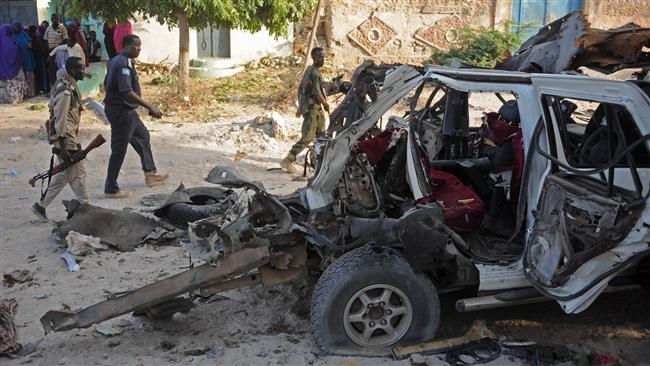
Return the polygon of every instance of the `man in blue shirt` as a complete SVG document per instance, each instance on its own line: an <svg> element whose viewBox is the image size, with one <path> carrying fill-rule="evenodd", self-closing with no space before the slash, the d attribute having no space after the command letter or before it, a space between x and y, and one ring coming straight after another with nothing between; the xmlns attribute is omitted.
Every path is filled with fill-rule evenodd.
<svg viewBox="0 0 650 366"><path fill-rule="evenodd" d="M158 174L151 151L150 138L149 132L138 116L135 110L139 105L146 108L151 116L158 118L162 117L161 111L154 105L141 98L141 92L138 77L134 66L133 59L137 58L141 49L141 42L139 37L135 35L129 35L123 38L123 48L120 54L110 60L107 66L107 73L104 83L106 94L104 101L106 115L111 125L111 150L104 190L104 198L121 198L128 197L128 192L122 191L117 184L117 180L129 143L133 147L140 157L142 167L145 177L145 183L150 187L164 183L170 176Z"/></svg>

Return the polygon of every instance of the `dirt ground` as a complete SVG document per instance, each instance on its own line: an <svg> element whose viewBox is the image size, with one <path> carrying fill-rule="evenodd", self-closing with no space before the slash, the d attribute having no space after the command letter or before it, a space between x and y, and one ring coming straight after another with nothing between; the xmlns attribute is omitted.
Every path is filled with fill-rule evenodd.
<svg viewBox="0 0 650 366"><path fill-rule="evenodd" d="M80 272L69 273L60 256L66 248L51 235L52 225L37 222L28 209L39 198L39 189L30 187L26 182L32 175L47 168L50 147L37 133L48 112L29 109L32 104L47 104L42 97L14 106L0 105L0 269L3 274L20 268L33 272L34 281L0 288L2 298L16 298L18 302L16 321L19 343L38 343L36 351L22 358L1 360L4 365L214 365L412 365L411 360L395 361L389 358L334 357L321 354L310 336L308 316L309 286L298 284L269 289L259 287L225 292L218 301L196 307L186 314L176 314L171 320L155 321L126 315L89 328L45 335L38 320L46 311L67 306L75 310L103 300L108 293L134 289L183 270L189 259L179 246L142 247L133 252L104 251L83 257ZM292 111L280 110L288 125L289 139L276 140L245 123L264 110L259 106L228 119L204 123L182 123L164 118L160 122L144 118L149 129L158 170L172 176L166 185L154 188L146 188L137 155L129 149L120 177L120 186L131 193L131 197L120 200L101 199L110 147L108 143L93 152L86 161L91 204L111 208L141 207L140 198L148 194L172 191L181 181L187 187L210 185L202 180L213 166L220 164L232 164L250 178L262 181L269 192L277 194L289 193L306 183L275 169L297 135L300 121L292 116ZM588 311L578 315L566 315L552 302L465 314L454 313L454 296L443 296L443 312L439 338L463 334L474 319L485 319L492 330L499 335L551 344L561 344L586 354L593 352L612 355L624 365L650 364L650 309L647 298L639 290L602 296ZM98 133L110 137L110 128L87 110L82 118L81 141L85 144ZM66 218L61 200L74 197L67 187L48 210L49 218L59 221ZM496 365L516 365L524 362L503 356L489 364ZM432 355L423 358L428 365L444 365L444 356ZM121 333L110 338L96 331L108 325ZM244 159L234 161L237 154Z"/></svg>

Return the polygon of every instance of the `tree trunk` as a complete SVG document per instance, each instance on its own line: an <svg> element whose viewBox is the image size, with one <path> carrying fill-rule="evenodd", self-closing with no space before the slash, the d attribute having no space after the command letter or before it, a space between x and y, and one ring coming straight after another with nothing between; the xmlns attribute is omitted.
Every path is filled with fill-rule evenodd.
<svg viewBox="0 0 650 366"><path fill-rule="evenodd" d="M178 11L177 16L178 16L179 38L179 58L178 62L179 70L179 75L178 92L181 99L185 100L189 100L189 83L190 79L189 72L189 48L190 44L189 33L189 23L186 14L182 11Z"/></svg>
<svg viewBox="0 0 650 366"><path fill-rule="evenodd" d="M310 35L309 43L307 48L304 62L303 67L303 74L310 63L310 54L316 40L316 37L320 21L320 17L321 5L324 0L319 0L316 10L312 19L312 29Z"/></svg>

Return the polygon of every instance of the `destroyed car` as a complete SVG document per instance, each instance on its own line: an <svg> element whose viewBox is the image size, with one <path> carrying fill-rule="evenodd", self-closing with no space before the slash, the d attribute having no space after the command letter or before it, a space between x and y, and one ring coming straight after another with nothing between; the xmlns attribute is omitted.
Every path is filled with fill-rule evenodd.
<svg viewBox="0 0 650 366"><path fill-rule="evenodd" d="M520 304L547 298L556 300L567 314L585 310L607 287L636 282L647 284L650 248L650 150L650 102L647 82L613 81L579 75L552 75L505 71L430 67L420 70L406 65L381 67L381 75L367 75L380 70L368 63L357 74L326 139L317 142L317 168L306 187L282 198L267 193L261 183L242 178L233 168L215 167L206 180L234 190L224 213L190 223L187 250L208 263L77 312L51 310L40 320L47 331L84 327L129 312L166 308L178 295L196 290L215 292L258 284L272 286L305 276L308 267L321 271L311 299L311 327L316 344L326 353L365 355L385 354L391 347L433 339L441 317L439 295L461 289L476 289L476 296L457 301L458 312ZM472 100L489 97L500 101L495 111L477 115ZM394 108L403 100L409 102L406 111Z"/></svg>

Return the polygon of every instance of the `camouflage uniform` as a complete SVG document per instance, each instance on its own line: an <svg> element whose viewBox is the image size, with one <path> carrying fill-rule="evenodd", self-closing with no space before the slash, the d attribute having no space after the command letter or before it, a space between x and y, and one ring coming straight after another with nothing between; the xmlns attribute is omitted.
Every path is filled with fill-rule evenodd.
<svg viewBox="0 0 650 366"><path fill-rule="evenodd" d="M325 96L322 86L322 81L320 72L314 65L310 65L306 70L304 74L298 90L299 104L299 109L304 119L301 130L301 137L299 141L294 144L287 155L287 159L292 162L296 160L296 156L313 141L316 137L325 131L325 118L322 106L315 98L318 94Z"/></svg>

